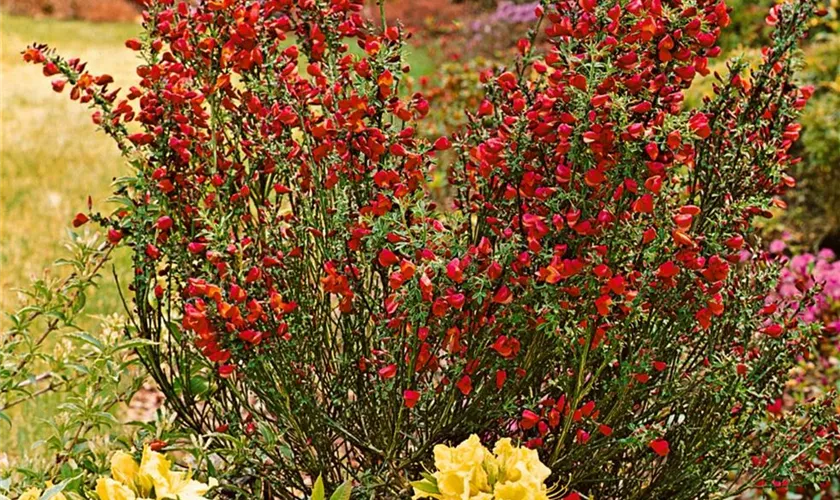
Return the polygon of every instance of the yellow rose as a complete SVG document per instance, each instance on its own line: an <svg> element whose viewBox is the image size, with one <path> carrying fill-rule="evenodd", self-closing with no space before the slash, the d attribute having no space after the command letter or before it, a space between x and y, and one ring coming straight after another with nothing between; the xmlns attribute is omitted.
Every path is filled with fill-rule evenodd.
<svg viewBox="0 0 840 500"><path fill-rule="evenodd" d="M101 478L97 480L96 492L100 500L136 500L135 493L127 486L110 478Z"/></svg>
<svg viewBox="0 0 840 500"><path fill-rule="evenodd" d="M133 486L137 478L139 470L139 466L131 455L122 451L118 451L112 456L111 463L111 475L113 479L127 486Z"/></svg>
<svg viewBox="0 0 840 500"><path fill-rule="evenodd" d="M154 487L156 496L158 500L167 498L163 495L170 491L170 472L171 462L166 459L164 455L153 451L147 445L144 450L137 478L140 487L144 492L149 491Z"/></svg>
<svg viewBox="0 0 840 500"><path fill-rule="evenodd" d="M38 500L41 495L41 490L34 487L29 489L20 496L17 500Z"/></svg>

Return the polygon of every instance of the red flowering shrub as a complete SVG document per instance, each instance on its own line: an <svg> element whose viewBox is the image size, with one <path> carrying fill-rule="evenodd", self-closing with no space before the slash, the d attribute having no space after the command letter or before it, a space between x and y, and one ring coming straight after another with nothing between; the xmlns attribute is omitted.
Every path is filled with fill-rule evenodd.
<svg viewBox="0 0 840 500"><path fill-rule="evenodd" d="M776 29L759 68L735 59L701 109L682 109L683 91L706 67L729 16L722 1L562 1L540 8L537 18L552 46L544 55L521 41L522 55L510 69L481 75L487 93L460 133L428 143L416 137L415 122L429 112L423 96L401 94L403 32L398 26L374 29L359 15L361 0L214 0L195 3L160 0L148 7L144 38L127 42L144 59L124 101L108 88L109 76L92 76L79 61L61 59L40 45L24 54L57 78L53 86L99 108L93 119L118 142L134 168L133 176L116 181L120 209L110 216L88 215L109 228L109 239L134 248L134 335L157 342L138 351L184 425L202 433L215 431L250 440L253 454L238 458L240 480L226 491L252 498L295 498L319 472L333 486L351 477L364 499L404 497L438 442L459 441L471 433L514 437L539 450L559 490L607 498L688 498L752 487L818 484L833 470L836 426L831 405L819 401L784 410L780 399L786 372L814 341L795 313L764 304L779 270L761 251L751 225L793 181L784 171L795 161L787 152L800 133L795 120L811 92L793 83L796 43L814 9L808 0L776 6L767 19ZM435 206L425 193L436 152L451 149L451 206ZM742 249L753 249L753 257L741 262Z"/></svg>

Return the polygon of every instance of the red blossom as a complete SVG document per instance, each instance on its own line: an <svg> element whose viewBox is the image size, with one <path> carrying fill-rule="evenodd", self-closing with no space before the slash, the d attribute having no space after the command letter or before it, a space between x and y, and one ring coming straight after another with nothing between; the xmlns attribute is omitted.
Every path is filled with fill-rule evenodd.
<svg viewBox="0 0 840 500"><path fill-rule="evenodd" d="M649 443L649 447L658 455L662 457L666 456L670 453L670 449L668 441L660 438L654 440Z"/></svg>

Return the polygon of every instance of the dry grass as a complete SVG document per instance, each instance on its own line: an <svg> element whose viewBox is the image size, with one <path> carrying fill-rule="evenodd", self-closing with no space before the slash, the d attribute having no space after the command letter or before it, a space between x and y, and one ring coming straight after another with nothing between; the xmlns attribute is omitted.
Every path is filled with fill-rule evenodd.
<svg viewBox="0 0 840 500"><path fill-rule="evenodd" d="M125 168L117 149L106 135L96 133L87 108L53 92L49 82L35 66L22 63L20 52L28 43L35 41L49 43L63 54L91 61L92 71L112 73L117 82L126 86L136 80L133 76L134 59L131 52L122 47L124 40L136 34L139 27L133 24L96 24L32 19L3 15L0 55L0 83L2 134L0 145L0 306L4 312L16 305L17 297L12 290L26 283L62 254L62 246L73 215L86 209L87 197L91 195L96 209L105 209L111 180ZM93 303L92 313L114 312L116 304L112 293L99 293ZM108 288L110 280L104 280L102 285Z"/></svg>

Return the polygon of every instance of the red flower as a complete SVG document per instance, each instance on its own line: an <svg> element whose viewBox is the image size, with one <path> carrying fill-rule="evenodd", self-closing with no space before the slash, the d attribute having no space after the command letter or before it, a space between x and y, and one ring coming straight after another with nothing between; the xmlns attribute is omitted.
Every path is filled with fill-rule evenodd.
<svg viewBox="0 0 840 500"><path fill-rule="evenodd" d="M493 302L500 304L510 304L513 300L513 295L510 290L506 285L502 285L496 292L493 298Z"/></svg>
<svg viewBox="0 0 840 500"><path fill-rule="evenodd" d="M635 213L646 213L648 214L653 213L654 206L653 197L650 193L646 193L634 202L632 208Z"/></svg>
<svg viewBox="0 0 840 500"><path fill-rule="evenodd" d="M585 444L590 439L590 435L589 432L588 432L583 429L578 429L576 433L576 441L580 444Z"/></svg>
<svg viewBox="0 0 840 500"><path fill-rule="evenodd" d="M663 279L667 279L672 278L679 274L680 270L678 266L672 261L668 261L659 266L657 271L657 275Z"/></svg>
<svg viewBox="0 0 840 500"><path fill-rule="evenodd" d="M379 264L384 267L389 267L398 263L399 259L395 253L388 249L384 249L379 252L378 260Z"/></svg>
<svg viewBox="0 0 840 500"><path fill-rule="evenodd" d="M514 338L502 335L498 337L496 341L493 345L493 349L497 351L503 358L511 359L517 355L520 349L520 342Z"/></svg>
<svg viewBox="0 0 840 500"><path fill-rule="evenodd" d="M507 372L503 370L499 370L496 372L495 379L495 384L497 389L501 389L504 385L506 381L507 377Z"/></svg>
<svg viewBox="0 0 840 500"><path fill-rule="evenodd" d="M156 220L155 226L158 230L165 231L170 229L173 225L173 220L168 216L162 216Z"/></svg>
<svg viewBox="0 0 840 500"><path fill-rule="evenodd" d="M123 236L122 232L120 230L109 228L107 235L108 240L113 246L119 243Z"/></svg>
<svg viewBox="0 0 840 500"><path fill-rule="evenodd" d="M451 148L451 143L447 137L442 136L436 140L434 144L434 150L441 151L446 150Z"/></svg>
<svg viewBox="0 0 840 500"><path fill-rule="evenodd" d="M457 382L456 386L461 393L465 396L468 396L471 392L473 388L471 379L469 375L465 375Z"/></svg>
<svg viewBox="0 0 840 500"><path fill-rule="evenodd" d="M157 260L161 255L161 251L155 246L151 244L147 244L145 248L145 254L150 258L154 260Z"/></svg>
<svg viewBox="0 0 840 500"><path fill-rule="evenodd" d="M718 256L714 255L707 261L707 268L702 273L707 280L714 283L724 280L728 276L730 268L729 264Z"/></svg>
<svg viewBox="0 0 840 500"><path fill-rule="evenodd" d="M649 445L652 450L659 456L664 457L668 455L670 451L669 444L667 440L661 438L652 441Z"/></svg>
<svg viewBox="0 0 840 500"><path fill-rule="evenodd" d="M260 343L263 337L262 332L248 329L239 333L239 337L240 339L253 345L256 345Z"/></svg>
<svg viewBox="0 0 840 500"><path fill-rule="evenodd" d="M447 297L447 301L451 307L458 310L462 309L464 305L466 299L464 295L465 294L457 293L456 294L452 294Z"/></svg>
<svg viewBox="0 0 840 500"><path fill-rule="evenodd" d="M397 372L397 368L396 364L390 364L383 367L377 371L381 378L386 379L390 379L395 376Z"/></svg>
<svg viewBox="0 0 840 500"><path fill-rule="evenodd" d="M531 410L524 410L520 422L520 427L524 430L529 430L537 425L542 418Z"/></svg>
<svg viewBox="0 0 840 500"><path fill-rule="evenodd" d="M767 404L766 408L768 412L774 415L781 415L783 412L783 400L780 398L776 398L775 400Z"/></svg>
<svg viewBox="0 0 840 500"><path fill-rule="evenodd" d="M776 338L780 337L784 332L784 327L779 324L775 323L764 327L763 332L771 337Z"/></svg>
<svg viewBox="0 0 840 500"><path fill-rule="evenodd" d="M711 132L707 116L702 113L698 113L690 118L689 123L690 128L696 135L702 139L705 139L710 136Z"/></svg>
<svg viewBox="0 0 840 500"><path fill-rule="evenodd" d="M446 268L447 270L447 275L449 278L457 283L461 283L464 279L463 274L461 267L461 263L460 259L456 258L448 263Z"/></svg>
<svg viewBox="0 0 840 500"><path fill-rule="evenodd" d="M88 216L82 213L78 213L74 218L72 224L74 228L77 228L83 225L89 221L89 220Z"/></svg>
<svg viewBox="0 0 840 500"><path fill-rule="evenodd" d="M409 408L414 408L414 407L420 398L421 394L417 391L411 390L405 390L403 395L405 406Z"/></svg>

